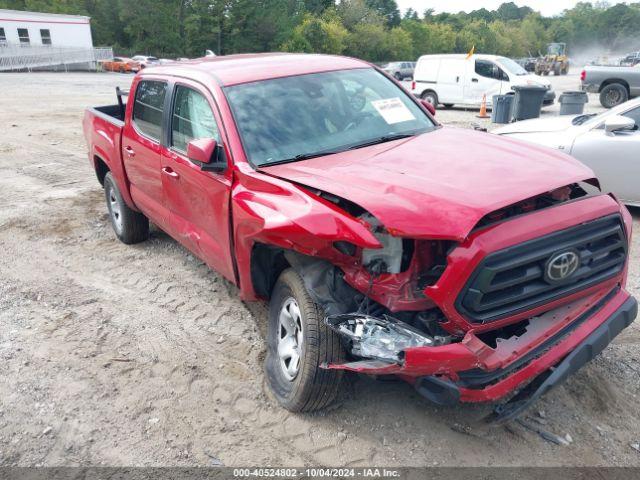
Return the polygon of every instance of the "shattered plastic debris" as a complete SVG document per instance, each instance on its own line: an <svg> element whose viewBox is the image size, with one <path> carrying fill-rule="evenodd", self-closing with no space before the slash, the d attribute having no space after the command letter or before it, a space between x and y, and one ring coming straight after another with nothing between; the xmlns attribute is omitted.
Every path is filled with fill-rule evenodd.
<svg viewBox="0 0 640 480"><path fill-rule="evenodd" d="M415 347L432 346L434 342L432 338L428 337L404 322L388 317L382 319L363 314L347 314L328 316L325 321L328 326L341 335L351 341L351 353L359 357L381 359L389 361L400 361L399 355L404 349Z"/></svg>

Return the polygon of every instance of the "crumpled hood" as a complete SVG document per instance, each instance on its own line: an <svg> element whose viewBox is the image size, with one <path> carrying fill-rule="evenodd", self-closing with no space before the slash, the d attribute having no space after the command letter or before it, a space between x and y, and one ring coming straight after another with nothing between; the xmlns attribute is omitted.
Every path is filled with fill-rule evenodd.
<svg viewBox="0 0 640 480"><path fill-rule="evenodd" d="M573 127L572 121L579 115L562 115L549 118L541 118L521 121L506 125L497 129L491 131L491 133L501 135L505 134L518 133L558 132L563 131Z"/></svg>
<svg viewBox="0 0 640 480"><path fill-rule="evenodd" d="M342 197L362 207L378 218L392 234L405 237L462 240L468 235L481 218L493 211L556 188L593 177L591 170L565 154L542 147L485 133L445 127L416 137L313 159L261 168L262 172Z"/></svg>

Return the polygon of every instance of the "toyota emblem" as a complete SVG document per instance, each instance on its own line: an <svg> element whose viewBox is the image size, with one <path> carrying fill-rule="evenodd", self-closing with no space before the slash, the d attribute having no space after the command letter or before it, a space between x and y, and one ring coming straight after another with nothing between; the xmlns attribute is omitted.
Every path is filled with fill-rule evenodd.
<svg viewBox="0 0 640 480"><path fill-rule="evenodd" d="M563 281L570 277L580 267L580 260L578 252L571 250L558 253L551 257L546 264L545 273L546 280L552 283L558 283Z"/></svg>

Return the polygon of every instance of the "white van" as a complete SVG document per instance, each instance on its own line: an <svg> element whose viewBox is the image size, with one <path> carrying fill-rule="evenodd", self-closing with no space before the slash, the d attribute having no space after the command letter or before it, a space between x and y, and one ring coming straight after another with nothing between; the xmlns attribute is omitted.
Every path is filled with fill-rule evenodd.
<svg viewBox="0 0 640 480"><path fill-rule="evenodd" d="M479 106L486 94L487 105L491 107L492 95L505 94L511 91L513 86L520 85L539 85L548 89L544 99L544 105L552 105L555 99L555 95L548 80L536 75L530 74L516 62L508 58L499 56L475 54L469 58L464 54L448 54L444 55L426 55L419 58L415 70L412 86L412 92L415 96L423 99L435 106L442 104L448 107L458 104Z"/></svg>

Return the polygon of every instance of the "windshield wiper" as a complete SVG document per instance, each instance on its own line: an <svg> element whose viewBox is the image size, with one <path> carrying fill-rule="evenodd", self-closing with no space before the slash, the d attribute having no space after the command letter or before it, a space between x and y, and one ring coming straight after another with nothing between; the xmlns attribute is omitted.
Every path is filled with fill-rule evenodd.
<svg viewBox="0 0 640 480"><path fill-rule="evenodd" d="M260 167L265 167L282 164L311 159L323 156L335 154L340 153L340 151L329 150L331 151L323 151L312 153L299 154L291 158L274 161L268 161L260 165Z"/></svg>
<svg viewBox="0 0 640 480"><path fill-rule="evenodd" d="M417 135L414 133L403 133L405 134L400 134L386 135L369 141L354 145L349 147L349 150L353 150L379 144L397 140L412 137Z"/></svg>
<svg viewBox="0 0 640 480"><path fill-rule="evenodd" d="M590 113L592 114L587 114L581 115L573 119L572 122L573 125L581 125L591 118L597 115L595 114L597 113Z"/></svg>

